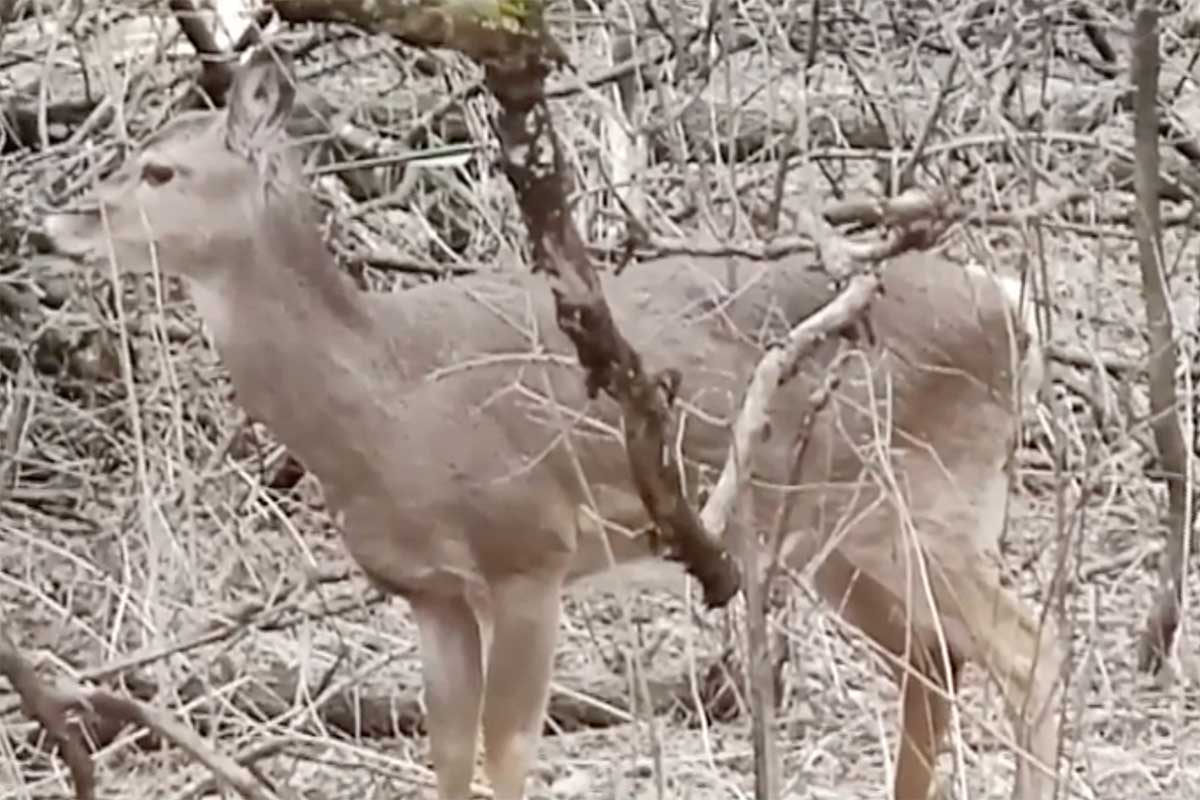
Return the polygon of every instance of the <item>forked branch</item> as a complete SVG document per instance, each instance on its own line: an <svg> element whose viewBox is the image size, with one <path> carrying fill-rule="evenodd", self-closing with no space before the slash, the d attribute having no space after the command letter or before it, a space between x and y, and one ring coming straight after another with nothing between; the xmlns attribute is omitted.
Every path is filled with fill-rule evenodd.
<svg viewBox="0 0 1200 800"><path fill-rule="evenodd" d="M5 629L0 626L0 673L8 678L15 693L19 696L24 714L39 723L58 748L70 772L78 800L92 800L95 796L95 775L92 760L78 729L73 729L67 719L68 707L46 686Z"/></svg>
<svg viewBox="0 0 1200 800"><path fill-rule="evenodd" d="M825 221L815 214L803 215L804 226L815 242L823 260L833 273L851 276L845 288L826 305L794 327L779 345L770 348L757 365L733 428L729 452L721 473L699 516L708 531L724 531L741 489L749 475L754 442L760 440L768 422L768 410L777 389L794 376L801 360L810 354L828 337L848 328L862 317L881 285L879 273L862 267L873 265L911 249L925 249L938 239L947 220L944 198L918 190L910 190L884 203L885 218L903 219L904 227L897 228L885 241L869 243L852 243L836 235ZM924 227L908 226L919 221L930 223Z"/></svg>
<svg viewBox="0 0 1200 800"><path fill-rule="evenodd" d="M69 722L68 715L76 711L84 711L123 723L148 728L180 748L208 768L219 781L247 800L274 800L279 796L263 786L251 772L232 759L211 749L195 732L174 717L137 700L102 690L64 690L48 686L21 652L6 630L0 627L0 674L8 678L21 702L25 714L40 724L57 746L71 774L77 800L94 800L96 785L93 762L79 727Z"/></svg>

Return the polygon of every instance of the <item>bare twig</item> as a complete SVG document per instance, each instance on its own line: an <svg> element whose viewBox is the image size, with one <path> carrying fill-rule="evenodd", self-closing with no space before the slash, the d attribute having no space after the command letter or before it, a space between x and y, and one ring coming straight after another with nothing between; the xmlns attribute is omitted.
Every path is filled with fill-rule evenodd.
<svg viewBox="0 0 1200 800"><path fill-rule="evenodd" d="M760 440L768 421L768 409L777 390L794 373L798 361L816 349L825 339L848 326L861 316L880 287L878 276L870 272L852 277L849 284L834 300L793 328L781 345L769 349L755 370L743 404L733 428L729 453L717 482L707 500L700 516L707 530L724 530L742 484L748 476L754 441Z"/></svg>

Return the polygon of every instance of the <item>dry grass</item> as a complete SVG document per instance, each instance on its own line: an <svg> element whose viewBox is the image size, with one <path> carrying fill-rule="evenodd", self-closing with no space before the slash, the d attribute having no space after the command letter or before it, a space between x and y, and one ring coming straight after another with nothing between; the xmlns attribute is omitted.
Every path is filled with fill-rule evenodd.
<svg viewBox="0 0 1200 800"><path fill-rule="evenodd" d="M83 163L153 129L183 91L190 55L185 42L167 54L100 23L91 9L70 32L32 21L14 24L0 42L0 98L17 97L45 77L51 104L84 96L77 58L86 58L97 98L131 75L119 116L74 142L71 127L50 130L51 146L5 153L0 161L0 430L0 605L4 623L45 674L70 680L101 679L189 717L215 749L249 760L295 797L428 797L431 778L422 738L333 729L320 707L327 698L368 698L402 729L419 685L415 637L402 603L378 601L349 565L309 477L292 491L268 488L281 456L264 430L248 438L219 364L191 308L176 287L130 283L116 296L108 279L35 254L38 208L47 194L79 181ZM1200 792L1200 709L1191 604L1172 683L1138 675L1134 640L1153 595L1162 491L1143 474L1152 452L1143 381L1135 372L1070 367L1059 357L1043 407L1032 411L1005 550L1024 597L1040 598L1060 557L1073 577L1063 612L1072 638L1072 668L1064 740L1073 798L1190 797ZM1044 10L1058 54L1027 21L1017 52L1004 14L967 25L968 4L947 2L897 14L945 47L949 29L969 30L974 50L961 46L957 85L947 95L917 181L954 180L980 217L1018 209L1067 188L1081 191L1082 201L1057 209L1034 231L1010 224L961 227L955 248L1006 267L1029 266L1049 302L1054 352L1134 365L1145 357L1137 268L1127 215L1133 201L1121 153L1131 150L1132 124L1116 100L1124 89L1127 21L1120 2L1105 31L1119 56L1113 80L1086 65L1099 59L1062 6ZM536 779L537 793L558 797L740 797L753 793L747 720L702 726L684 704L646 715L628 665L639 661L649 682L698 679L727 637L719 622L662 588L610 591L615 582L571 597L558 656L557 695L622 703L634 721L545 738ZM740 107L729 120L801 120L814 158L850 192L880 191L878 161L864 154L863 131L873 121L863 90L887 118L893 140L915 141L928 120L950 59L896 38L890 22L830 9L830 40L803 87L803 55L781 46L785 10L759 0L736 23L754 44L715 70L706 98ZM790 651L778 738L789 798L883 798L894 737L895 692L874 670L868 647L800 585L779 617ZM433 167L398 197L385 173L366 207L327 176L321 186L336 208L338 246L377 257L360 274L371 288L392 289L419 277L394 266L512 264L523 234L501 179L466 167ZM384 41L310 31L293 33L295 43L326 35L299 71L334 107L364 109L356 124L404 137L433 98L473 81L470 71L450 61L442 79L415 78L409 58ZM661 237L751 239L746 213L767 206L776 163L760 154L756 163L684 169L665 158L639 177ZM1014 768L997 695L969 670L952 751L943 756L946 797L1007 798ZM198 798L210 776L175 750L137 744L138 731L127 731L97 753L102 797ZM0 693L0 797L45 798L70 794L61 765L30 744L36 728L19 714L14 695ZM606 154L596 126L605 106L578 93L559 105L584 188L578 210L597 246L616 245L617 228L603 217ZM1178 224L1167 233L1166 250L1183 352L1195 360L1199 274L1192 226ZM1185 71L1196 46L1173 35L1178 19L1165 17L1165 107L1195 131L1200 95ZM559 28L584 76L604 69L604 37L592 11ZM829 193L812 166L785 180L785 203L823 202ZM486 136L486 105L475 97L460 118L472 136ZM1186 188L1196 167L1168 159L1164 168ZM294 690L273 702L252 690L269 684ZM173 20L156 10L156 35L173 36Z"/></svg>

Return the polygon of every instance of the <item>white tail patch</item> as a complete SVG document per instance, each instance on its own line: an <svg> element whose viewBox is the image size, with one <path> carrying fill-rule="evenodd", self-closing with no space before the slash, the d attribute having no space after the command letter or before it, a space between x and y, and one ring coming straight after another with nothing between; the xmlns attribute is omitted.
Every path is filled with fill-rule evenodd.
<svg viewBox="0 0 1200 800"><path fill-rule="evenodd" d="M1033 405L1045 379L1045 359L1044 340L1040 331L1031 285L1017 276L1000 274L975 261L971 261L966 264L967 271L973 274L990 278L999 286L1011 309L1018 346L1016 351L1017 361L1014 372L1017 377L1016 393L1021 399L1023 405Z"/></svg>

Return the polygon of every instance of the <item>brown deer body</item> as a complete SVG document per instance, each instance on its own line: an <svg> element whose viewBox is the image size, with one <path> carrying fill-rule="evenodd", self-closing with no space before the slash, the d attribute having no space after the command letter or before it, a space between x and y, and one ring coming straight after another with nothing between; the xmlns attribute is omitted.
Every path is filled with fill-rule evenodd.
<svg viewBox="0 0 1200 800"><path fill-rule="evenodd" d="M572 347L556 325L549 290L529 273L469 277L392 294L361 294L336 270L301 190L295 165L278 152L292 93L282 72L267 59L254 59L238 75L227 113L190 115L170 125L97 190L98 212L51 216L46 227L62 251L115 257L120 268L183 275L247 412L264 423L318 478L350 552L374 583L409 600L419 629L432 755L442 800L467 798L481 723L490 784L500 800L521 799L542 727L564 584L619 562L652 557L644 512L631 484L612 401L587 399ZM1005 517L1008 460L1018 431L1017 403L1040 381L1040 350L1032 321L1016 312L1011 287L977 269L964 269L932 254L909 254L886 267L886 292L871 309L875 342L834 361L839 345L830 341L775 398L770 438L761 444L754 478L762 526L771 527L781 500L788 498L786 560L795 567L814 562L817 587L830 604L893 656L902 690L904 730L894 787L896 800L924 800L958 672L966 660L984 664L1001 684L1020 739L1041 766L1020 758L1017 783L1022 800L1049 800L1058 732L1054 706L1061 648L1051 624L1042 629L1000 583L997 542ZM699 465L719 468L726 454L729 424L767 337L782 333L831 298L824 276L799 257L775 263L677 258L632 267L604 284L618 324L652 368L674 366L683 371L685 477L694 488ZM798 473L792 464L813 391L833 364L843 374L840 387L815 419Z"/></svg>

